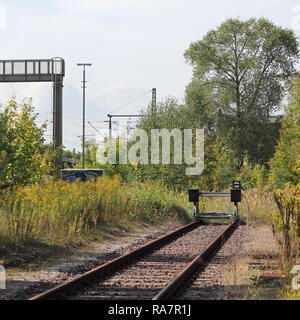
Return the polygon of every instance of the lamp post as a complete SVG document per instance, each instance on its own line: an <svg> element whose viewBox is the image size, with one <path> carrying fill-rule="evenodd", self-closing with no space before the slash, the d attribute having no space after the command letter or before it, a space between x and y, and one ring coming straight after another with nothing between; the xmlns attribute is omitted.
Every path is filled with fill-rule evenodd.
<svg viewBox="0 0 300 320"><path fill-rule="evenodd" d="M83 91L83 127L82 144L82 164L83 170L85 167L85 93L86 85L85 87L86 82L85 77L85 67L88 66L92 66L92 64L88 63L77 63L77 66L83 66L83 82L82 80L83 86L82 85Z"/></svg>

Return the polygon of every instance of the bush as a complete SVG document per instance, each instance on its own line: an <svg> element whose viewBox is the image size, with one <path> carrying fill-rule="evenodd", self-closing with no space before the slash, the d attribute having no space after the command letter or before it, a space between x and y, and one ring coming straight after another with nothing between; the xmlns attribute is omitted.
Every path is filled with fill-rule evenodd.
<svg viewBox="0 0 300 320"><path fill-rule="evenodd" d="M277 209L273 211L273 216L274 233L275 229L283 234L283 241L279 241L282 247L283 251L283 255L285 259L285 263L290 267L295 261L295 257L297 256L299 248L300 226L300 184L294 186L289 183L287 183L284 189L278 189L274 191L274 195L277 205Z"/></svg>
<svg viewBox="0 0 300 320"><path fill-rule="evenodd" d="M0 114L0 190L19 185L23 185L42 182L44 174L48 174L54 170L54 163L60 152L60 148L55 153L50 145L46 146L44 143L43 133L45 129L45 125L38 127L36 123L36 116L30 100L26 101L21 105L17 105L14 96L12 99Z"/></svg>

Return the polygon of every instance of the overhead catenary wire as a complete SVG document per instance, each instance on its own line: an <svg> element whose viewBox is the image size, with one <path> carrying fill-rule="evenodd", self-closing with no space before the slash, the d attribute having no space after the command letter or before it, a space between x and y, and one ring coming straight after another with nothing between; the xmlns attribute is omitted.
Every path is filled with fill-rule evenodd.
<svg viewBox="0 0 300 320"><path fill-rule="evenodd" d="M116 109L109 114L111 114L116 112L127 106L132 103L141 98L152 91L153 90L149 90L147 91L141 95L132 100L125 104L121 106L117 109Z"/></svg>
<svg viewBox="0 0 300 320"><path fill-rule="evenodd" d="M88 121L88 122L90 125L91 126L92 126L102 137L107 138L101 133L100 132L96 127L92 125L91 121Z"/></svg>
<svg viewBox="0 0 300 320"><path fill-rule="evenodd" d="M75 125L73 121L82 121L82 118L78 117L74 117L70 115L66 114L65 113L63 117L66 125L65 126L63 131L68 135L73 135L75 136L79 133L72 130ZM52 136L53 134L53 130L54 128L49 126L49 123L50 124L54 125L52 120L48 119L52 112L47 112L40 110L42 111L38 111L39 115L39 122L46 122L47 126L47 133L52 130ZM151 92L151 90L147 90L147 91L140 95L123 105L113 111L112 113L114 113L120 110L125 107L141 98L147 94ZM96 127L92 125L92 122L104 123L108 121L104 120L90 120L86 119L90 125L92 127L103 137L105 137ZM53 93L54 89L52 86L51 98L52 106L53 104ZM55 105L53 109L52 116L53 118L55 111ZM122 127L122 125L118 124L119 127ZM70 140L66 140L66 141L71 142ZM66 126L70 128L66 129ZM55 63L55 67L56 69L56 65ZM76 128L75 131L77 131ZM48 134L46 135L49 136Z"/></svg>

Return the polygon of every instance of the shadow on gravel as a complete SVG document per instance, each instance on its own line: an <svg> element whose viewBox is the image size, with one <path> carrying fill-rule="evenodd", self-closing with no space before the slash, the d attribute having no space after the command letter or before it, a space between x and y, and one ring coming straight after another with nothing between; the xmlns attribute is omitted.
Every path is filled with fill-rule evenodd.
<svg viewBox="0 0 300 320"><path fill-rule="evenodd" d="M29 271L33 270L39 264L53 256L58 257L71 253L71 249L58 245L52 245L37 241L19 246L9 247L4 250L0 250L1 259L0 262L1 265L6 268L19 268L23 270Z"/></svg>

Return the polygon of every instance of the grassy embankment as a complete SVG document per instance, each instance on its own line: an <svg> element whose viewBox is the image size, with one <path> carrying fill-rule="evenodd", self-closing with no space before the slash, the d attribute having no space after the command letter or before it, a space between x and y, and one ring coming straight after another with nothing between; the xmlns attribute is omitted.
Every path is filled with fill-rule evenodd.
<svg viewBox="0 0 300 320"><path fill-rule="evenodd" d="M130 230L130 226L139 223L155 225L174 219L189 220L189 215L184 205L188 208L187 196L176 194L167 190L160 184L148 181L143 183L122 184L119 175L112 178L100 177L96 183L92 181L84 183L76 182L71 184L63 181L48 182L43 185L36 185L16 188L2 196L0 208L0 251L2 259L13 252L17 257L19 253L27 251L32 253L33 248L36 248L36 256L43 255L47 252L51 255L56 254L62 250L86 243L86 241L93 239L101 240L105 236L103 231L109 227Z"/></svg>

